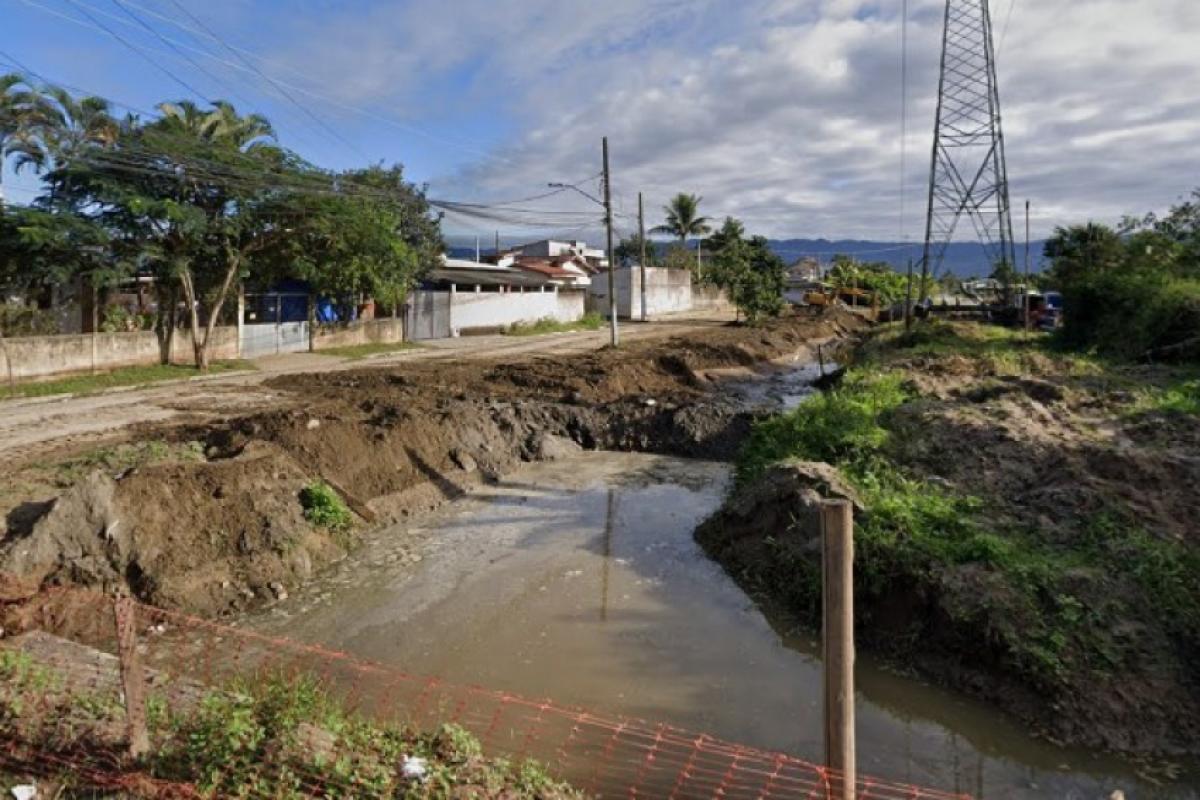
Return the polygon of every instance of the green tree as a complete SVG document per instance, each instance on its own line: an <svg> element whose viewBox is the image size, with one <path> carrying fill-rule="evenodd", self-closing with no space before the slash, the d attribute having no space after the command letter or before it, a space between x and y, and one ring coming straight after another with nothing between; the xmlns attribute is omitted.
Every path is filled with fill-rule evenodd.
<svg viewBox="0 0 1200 800"><path fill-rule="evenodd" d="M17 168L30 163L37 163L42 158L42 151L38 141L36 123L38 107L38 96L22 75L13 73L0 75L0 208L4 207L3 170L10 155L18 155Z"/></svg>
<svg viewBox="0 0 1200 800"><path fill-rule="evenodd" d="M642 258L642 240L640 234L634 233L629 237L621 240L615 249L615 255L619 264L639 264ZM659 260L658 252L654 243L647 238L645 244L646 262L645 266L650 267L658 266Z"/></svg>
<svg viewBox="0 0 1200 800"><path fill-rule="evenodd" d="M1126 251L1120 235L1107 226L1095 223L1056 228L1055 233L1044 245L1044 255L1051 263L1051 275L1054 282L1059 285L1067 284L1084 275L1092 275L1119 268L1125 259Z"/></svg>
<svg viewBox="0 0 1200 800"><path fill-rule="evenodd" d="M784 308L783 294L786 287L786 264L770 250L767 240L759 235L748 239L729 240L715 256L713 273L719 285L727 291L731 299L749 324L758 324L763 318L778 316Z"/></svg>
<svg viewBox="0 0 1200 800"><path fill-rule="evenodd" d="M316 293L348 303L367 296L392 309L403 303L413 284L436 265L444 247L436 221L430 216L423 190L404 181L401 167L377 167L338 174L332 183L342 188L341 192L303 196L296 201L304 209L293 224L290 233L275 250L276 277L294 276L309 281Z"/></svg>
<svg viewBox="0 0 1200 800"><path fill-rule="evenodd" d="M33 116L41 143L40 156L36 161L38 168L44 166L47 159L59 162L82 156L92 147L113 147L121 134L121 124L112 116L109 101L96 97L76 98L63 88L47 87L41 90L41 99Z"/></svg>
<svg viewBox="0 0 1200 800"><path fill-rule="evenodd" d="M907 289L907 279L886 262L861 262L851 256L839 254L833 257L827 278L837 289L858 289L874 293L882 304L890 304L903 300Z"/></svg>
<svg viewBox="0 0 1200 800"><path fill-rule="evenodd" d="M85 215L112 233L113 258L129 272L150 272L162 288L176 284L182 292L197 368L207 369L213 332L237 278L252 267L250 257L286 234L293 207L286 187L291 176L300 171L300 160L270 143L271 127L260 116L238 117L229 104L219 104L206 112L188 104L162 105L163 119L146 126L130 125L120 130L110 146L106 135L82 137L61 153L56 167L45 176L50 192L47 203L56 213Z"/></svg>
<svg viewBox="0 0 1200 800"><path fill-rule="evenodd" d="M721 252L724 248L743 240L745 236L745 226L739 221L732 217L726 217L721 227L706 240L706 250L714 255Z"/></svg>
<svg viewBox="0 0 1200 800"><path fill-rule="evenodd" d="M666 216L665 223L652 229L651 233L670 235L678 238L681 244L686 242L687 238L693 236L703 236L710 232L709 218L699 215L699 205L703 199L693 194L678 193L663 209Z"/></svg>

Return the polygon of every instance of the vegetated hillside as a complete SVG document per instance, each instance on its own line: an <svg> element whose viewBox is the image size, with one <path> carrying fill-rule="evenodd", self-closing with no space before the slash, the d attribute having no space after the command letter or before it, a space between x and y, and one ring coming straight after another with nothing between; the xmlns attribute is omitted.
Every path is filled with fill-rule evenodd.
<svg viewBox="0 0 1200 800"><path fill-rule="evenodd" d="M839 388L758 426L739 459L739 484L723 510L698 531L698 540L747 588L781 602L809 623L819 620L820 550L804 495L848 496L860 503L856 533L857 632L861 645L934 679L995 701L1053 738L1130 752L1200 753L1200 527L1200 374L1193 368L1122 365L1055 351L1048 339L990 327L933 323L907 334L895 327L882 328L865 345ZM831 463L835 470L787 459Z"/></svg>
<svg viewBox="0 0 1200 800"><path fill-rule="evenodd" d="M842 254L855 257L865 261L879 261L889 263L899 271L905 270L910 259L918 265L923 254L923 242L911 242L907 243L859 240L798 239L770 240L769 247L789 264L805 256L817 257L822 263L828 263L834 255ZM977 242L953 242L948 246L943 263L944 271L962 278L984 278L991 273L993 266L983 246ZM1031 269L1036 272L1041 271L1044 241L1031 241ZM1023 242L1017 263L1023 264Z"/></svg>

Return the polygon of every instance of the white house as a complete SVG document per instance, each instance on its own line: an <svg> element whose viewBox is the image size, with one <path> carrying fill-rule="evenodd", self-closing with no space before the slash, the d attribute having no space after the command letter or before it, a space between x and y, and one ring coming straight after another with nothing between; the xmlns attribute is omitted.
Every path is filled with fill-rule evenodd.
<svg viewBox="0 0 1200 800"><path fill-rule="evenodd" d="M607 255L604 250L589 247L587 243L582 241L560 241L547 239L517 246L511 250L521 255L535 258L550 259L558 259L572 256L581 258L595 271L607 269L608 265Z"/></svg>

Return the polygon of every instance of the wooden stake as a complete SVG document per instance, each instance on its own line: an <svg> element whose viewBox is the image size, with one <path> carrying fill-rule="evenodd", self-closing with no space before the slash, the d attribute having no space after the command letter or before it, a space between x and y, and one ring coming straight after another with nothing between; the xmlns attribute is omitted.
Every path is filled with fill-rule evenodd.
<svg viewBox="0 0 1200 800"><path fill-rule="evenodd" d="M844 500L823 501L820 511L822 536L824 707L826 765L834 774L831 779L832 797L838 800L854 800L856 779L855 748L853 576L853 517L851 504Z"/></svg>
<svg viewBox="0 0 1200 800"><path fill-rule="evenodd" d="M117 592L114 603L114 607L120 668L126 712L129 755L138 760L149 752L150 747L146 715L146 694L144 676L137 648L136 605L128 592L122 589Z"/></svg>

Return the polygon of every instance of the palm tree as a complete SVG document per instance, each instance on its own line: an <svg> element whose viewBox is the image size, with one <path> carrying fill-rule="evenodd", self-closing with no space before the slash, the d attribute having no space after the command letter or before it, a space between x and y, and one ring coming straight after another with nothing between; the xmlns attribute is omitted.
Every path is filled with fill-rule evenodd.
<svg viewBox="0 0 1200 800"><path fill-rule="evenodd" d="M246 152L274 146L275 132L269 121L260 114L239 115L233 105L224 101L217 101L210 110L203 110L189 100L176 103L164 103L157 106L164 118L153 127L159 132L185 136L207 144L231 146Z"/></svg>
<svg viewBox="0 0 1200 800"><path fill-rule="evenodd" d="M41 154L33 124L38 103L38 96L24 76L16 73L0 75L0 208L4 204L3 187L3 168L10 154L17 154L21 160L17 164L18 170L27 163L36 163Z"/></svg>
<svg viewBox="0 0 1200 800"><path fill-rule="evenodd" d="M47 154L57 162L69 161L90 146L112 147L120 136L121 127L118 121L112 116L110 104L104 99L91 96L76 98L63 88L51 86L43 89L34 124L39 128L44 152L43 157Z"/></svg>
<svg viewBox="0 0 1200 800"><path fill-rule="evenodd" d="M663 209L666 214L666 223L652 229L652 233L668 234L676 237L684 244L689 236L702 236L710 232L709 218L699 215L699 205L702 199L696 195L679 193Z"/></svg>

